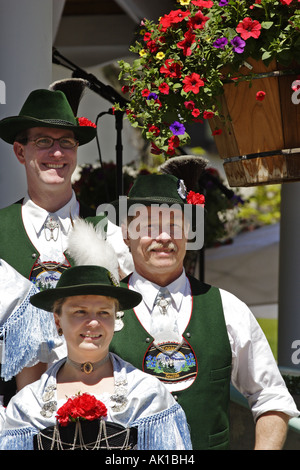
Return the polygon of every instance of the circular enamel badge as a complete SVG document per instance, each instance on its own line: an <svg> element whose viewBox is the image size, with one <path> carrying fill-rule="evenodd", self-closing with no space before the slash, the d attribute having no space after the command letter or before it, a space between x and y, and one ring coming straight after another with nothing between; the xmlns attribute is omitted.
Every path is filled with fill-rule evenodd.
<svg viewBox="0 0 300 470"><path fill-rule="evenodd" d="M196 376L197 372L197 364L194 352L190 346L186 342L178 349L178 343L165 343L158 346L157 348L153 343L149 348L145 356L143 368L145 372L155 376L163 382L173 383L192 378Z"/></svg>
<svg viewBox="0 0 300 470"><path fill-rule="evenodd" d="M56 285L63 271L64 271L70 267L69 263L64 265L52 262L46 262L42 264L44 265L39 264L35 264L31 274L30 279L36 286L40 290L44 290L50 288L54 288Z"/></svg>

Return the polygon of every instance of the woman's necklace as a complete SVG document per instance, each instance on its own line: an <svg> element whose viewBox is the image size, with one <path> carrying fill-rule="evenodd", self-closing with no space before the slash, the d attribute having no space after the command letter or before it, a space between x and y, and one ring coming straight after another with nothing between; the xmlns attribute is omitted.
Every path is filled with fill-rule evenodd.
<svg viewBox="0 0 300 470"><path fill-rule="evenodd" d="M109 360L109 352L106 357L99 361L94 363L88 361L83 363L79 363L72 360L68 357L66 362L71 364L71 365L77 369L78 369L86 374L90 374L91 373Z"/></svg>

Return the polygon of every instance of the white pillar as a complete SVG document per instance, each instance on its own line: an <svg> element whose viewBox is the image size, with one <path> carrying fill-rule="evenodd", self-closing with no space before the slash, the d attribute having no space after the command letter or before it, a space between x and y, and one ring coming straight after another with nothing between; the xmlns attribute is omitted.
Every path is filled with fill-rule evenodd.
<svg viewBox="0 0 300 470"><path fill-rule="evenodd" d="M52 77L52 0L0 0L0 80L5 83L5 104L0 100L0 119L18 114L25 100L31 91L38 88L48 88ZM6 143L0 139L0 209L24 196L27 188L25 175L23 166L18 162L13 152L12 146Z"/></svg>
<svg viewBox="0 0 300 470"><path fill-rule="evenodd" d="M278 328L278 366L296 369L300 369L300 182L282 184L281 221L280 246L279 273L279 305Z"/></svg>

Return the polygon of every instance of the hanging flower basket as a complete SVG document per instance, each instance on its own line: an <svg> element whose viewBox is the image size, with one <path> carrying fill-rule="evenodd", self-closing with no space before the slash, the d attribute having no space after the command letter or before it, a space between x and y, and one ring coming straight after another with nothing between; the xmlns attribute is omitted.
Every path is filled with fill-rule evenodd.
<svg viewBox="0 0 300 470"><path fill-rule="evenodd" d="M245 74L245 81L240 81L237 85L233 81L224 85L224 93L221 98L222 110L230 119L225 122L215 117L210 120L211 131L220 130L215 135L215 140L219 155L223 159L224 167L228 181L231 186L253 186L261 184L272 184L300 180L300 103L297 91L298 86L300 91L300 69L299 65L292 69L283 69L274 59L268 67L263 63L248 59L240 72Z"/></svg>
<svg viewBox="0 0 300 470"><path fill-rule="evenodd" d="M297 64L292 63L300 56L300 0L179 0L172 11L162 16L157 22L142 20L139 36L130 50L139 56L131 63L120 61L121 77L124 81L123 91L128 93L129 103L123 110L133 126L141 129L142 134L151 144L152 154L162 154L167 158L175 156L178 148L190 143L190 137L186 129L186 124L208 120L225 168L229 183L233 186L245 186L299 180L299 156L297 150L300 146L297 121L298 107L291 100L293 91L297 102L297 91L290 88L297 78ZM259 73L282 72L264 77ZM290 67L294 74L285 75ZM247 73L249 80L245 80Z"/></svg>

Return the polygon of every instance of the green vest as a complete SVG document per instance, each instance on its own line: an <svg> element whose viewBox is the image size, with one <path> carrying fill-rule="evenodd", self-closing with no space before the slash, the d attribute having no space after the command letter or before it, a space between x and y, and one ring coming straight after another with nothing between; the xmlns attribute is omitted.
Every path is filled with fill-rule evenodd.
<svg viewBox="0 0 300 470"><path fill-rule="evenodd" d="M34 265L40 254L30 240L23 224L21 213L22 201L18 201L18 202L0 210L0 258L4 260L25 277L29 279ZM91 217L93 214L90 209L85 207L80 204L80 217L85 218L95 224L97 224L104 216ZM74 264L73 260L68 256L66 256L71 266Z"/></svg>
<svg viewBox="0 0 300 470"><path fill-rule="evenodd" d="M191 386L184 390L174 392L173 395L184 410L191 430L193 449L197 450L220 449L218 450L229 449L229 417L230 383L232 354L225 322L219 289L202 283L194 278L189 277L193 298L193 305L191 319L183 335L185 339L190 345L197 359L197 376ZM145 355L153 339L143 327L132 310L127 310L123 318L124 327L115 333L110 349L136 367L142 370Z"/></svg>

